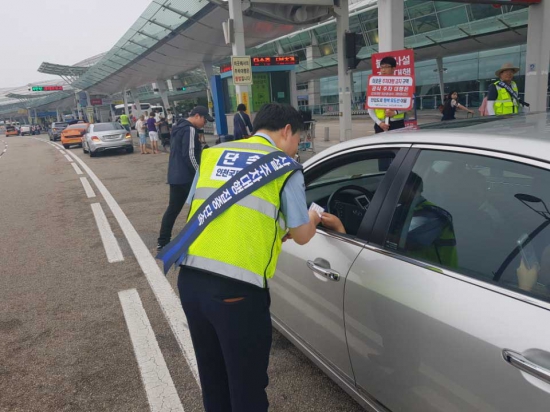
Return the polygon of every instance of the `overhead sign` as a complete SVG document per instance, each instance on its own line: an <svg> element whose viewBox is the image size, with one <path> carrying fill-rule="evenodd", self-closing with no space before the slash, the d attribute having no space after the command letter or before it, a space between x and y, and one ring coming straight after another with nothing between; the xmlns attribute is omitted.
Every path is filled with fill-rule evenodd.
<svg viewBox="0 0 550 412"><path fill-rule="evenodd" d="M92 106L96 105L100 106L103 105L103 100L100 98L90 98L90 102Z"/></svg>
<svg viewBox="0 0 550 412"><path fill-rule="evenodd" d="M415 88L414 65L414 50L401 50L374 54L371 56L373 75L369 76L367 90L367 97L366 106L370 109L386 109L409 110L413 107ZM381 59L390 56L396 60L397 65L393 75L389 76L382 76L380 71Z"/></svg>
<svg viewBox="0 0 550 412"><path fill-rule="evenodd" d="M250 56L232 56L231 61L233 77L233 81L235 85L252 85L252 72L251 61Z"/></svg>
<svg viewBox="0 0 550 412"><path fill-rule="evenodd" d="M63 87L64 86L32 86L31 89L33 91L57 91L64 90Z"/></svg>
<svg viewBox="0 0 550 412"><path fill-rule="evenodd" d="M294 65L298 64L299 61L297 56L277 56L273 57L252 57L252 65L257 67L272 66L277 66Z"/></svg>

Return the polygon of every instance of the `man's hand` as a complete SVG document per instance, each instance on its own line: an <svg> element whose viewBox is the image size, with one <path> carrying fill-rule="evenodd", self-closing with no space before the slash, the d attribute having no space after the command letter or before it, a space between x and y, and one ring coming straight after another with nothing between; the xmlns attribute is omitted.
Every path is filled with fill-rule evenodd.
<svg viewBox="0 0 550 412"><path fill-rule="evenodd" d="M384 131L388 131L390 128L389 124L384 123L386 122L381 122L379 125L380 128Z"/></svg>
<svg viewBox="0 0 550 412"><path fill-rule="evenodd" d="M337 232L345 234L347 232L346 231L340 219L336 216L335 215L324 212L322 214L321 222L323 226L331 230L333 230Z"/></svg>
<svg viewBox="0 0 550 412"><path fill-rule="evenodd" d="M385 115L386 117L390 117L390 118L398 114L397 113L395 110L390 109L386 109L385 111Z"/></svg>
<svg viewBox="0 0 550 412"><path fill-rule="evenodd" d="M316 227L321 221L320 214L312 210L308 212L309 218L309 222L298 227L294 228L290 228L289 234L285 236L287 239L292 238L298 245L303 245L309 242L316 232Z"/></svg>

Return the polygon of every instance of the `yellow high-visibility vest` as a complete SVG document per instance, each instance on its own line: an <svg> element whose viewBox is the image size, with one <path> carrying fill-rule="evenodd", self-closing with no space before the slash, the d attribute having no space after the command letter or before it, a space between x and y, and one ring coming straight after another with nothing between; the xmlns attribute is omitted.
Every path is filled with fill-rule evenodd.
<svg viewBox="0 0 550 412"><path fill-rule="evenodd" d="M181 264L213 272L263 288L267 286L266 280L273 277L286 229L285 219L281 211L281 193L287 180L293 172L291 171L259 188L254 192L230 207L215 219L211 221L201 234L189 247L188 255ZM205 200L228 180L223 165L225 159L237 160L239 153L254 154L261 156L280 150L261 136L254 136L248 139L214 146L203 151L195 194L191 205L190 218Z"/></svg>
<svg viewBox="0 0 550 412"><path fill-rule="evenodd" d="M499 81L494 83L496 87L498 94L494 104L494 110L496 115L502 115L513 114L518 113L518 103L510 94L505 88L498 86ZM510 86L515 93L518 94L519 90L515 82L512 81Z"/></svg>
<svg viewBox="0 0 550 412"><path fill-rule="evenodd" d="M375 109L375 113L378 119L384 121L386 116L385 115L385 109ZM396 115L390 118L391 119L395 121L396 120L403 120L405 117L405 113L403 112L401 112Z"/></svg>

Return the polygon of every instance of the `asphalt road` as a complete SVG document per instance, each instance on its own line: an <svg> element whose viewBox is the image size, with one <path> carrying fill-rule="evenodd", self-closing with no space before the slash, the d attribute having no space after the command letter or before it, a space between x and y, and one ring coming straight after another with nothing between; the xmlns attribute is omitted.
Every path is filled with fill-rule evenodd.
<svg viewBox="0 0 550 412"><path fill-rule="evenodd" d="M177 305L176 271L169 273L166 282L153 258L160 222L168 200L168 187L164 184L168 158L167 153L140 155L139 149L132 154L117 152L91 159L75 146L65 151L49 142L46 135L31 137L0 137L0 319L0 411L146 411L171 404L173 410L202 411L201 394L192 365L192 351L185 356L189 343L182 311ZM272 411L362 411L360 407L281 335L275 330L269 370L270 384L268 391ZM107 218L100 224L107 229L104 242L95 219L101 219L102 211ZM182 228L187 214L185 209L176 223L175 233ZM85 178L96 197L89 197L80 178ZM109 226L115 238L109 238ZM159 402L149 400L158 395ZM74 154L83 164L69 154Z"/></svg>

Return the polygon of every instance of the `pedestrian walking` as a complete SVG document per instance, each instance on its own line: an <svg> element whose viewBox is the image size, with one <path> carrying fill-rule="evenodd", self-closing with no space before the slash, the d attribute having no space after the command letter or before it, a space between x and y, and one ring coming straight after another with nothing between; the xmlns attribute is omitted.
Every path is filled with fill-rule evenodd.
<svg viewBox="0 0 550 412"><path fill-rule="evenodd" d="M381 133L390 130L400 129L405 127L405 111L400 111L392 109L369 109L368 112L375 125L374 124L375 133ZM397 61L394 57L388 56L382 59L380 63L380 71L382 76L393 76L397 65ZM390 119L388 123L386 123L386 118Z"/></svg>
<svg viewBox="0 0 550 412"><path fill-rule="evenodd" d="M170 145L170 128L165 118L161 117L159 122L157 124L157 128L160 135L160 140L163 147L166 151L166 147Z"/></svg>
<svg viewBox="0 0 550 412"><path fill-rule="evenodd" d="M234 140L238 140L250 137L252 133L253 128L249 116L246 112L247 109L245 105L241 103L237 107L237 112L234 116L233 120L234 132Z"/></svg>
<svg viewBox="0 0 550 412"><path fill-rule="evenodd" d="M168 108L167 110L168 112L166 120L168 124L170 129L172 129L174 121L174 116L171 108Z"/></svg>
<svg viewBox="0 0 550 412"><path fill-rule="evenodd" d="M300 113L290 106L277 103L263 105L254 121L255 135L241 142L229 142L204 150L199 172L195 177L193 185L194 195L188 222L183 232L159 254L158 258L163 260L165 271L174 263L181 263L178 284L182 306L185 312L195 351L201 384L205 411L267 412L269 404L265 389L268 384L267 371L272 338L268 281L274 274L282 242L285 238L292 238L297 244L305 244L313 237L322 217L316 212L307 210L303 176L300 164L292 160L298 149L303 122ZM236 202L239 194L244 197L242 202ZM212 218L212 210L219 214ZM287 237L285 227L290 228Z"/></svg>
<svg viewBox="0 0 550 412"><path fill-rule="evenodd" d="M153 112L152 111L147 121L147 128L151 145L153 154L157 154L158 150L158 141L159 139L156 125L157 123Z"/></svg>
<svg viewBox="0 0 550 412"><path fill-rule="evenodd" d="M120 122L123 127L129 132L130 132L130 121L129 116L124 113L120 115Z"/></svg>
<svg viewBox="0 0 550 412"><path fill-rule="evenodd" d="M147 128L144 115L141 115L137 121L135 127L139 137L141 154L148 154L146 147L147 140L146 129Z"/></svg>
<svg viewBox="0 0 550 412"><path fill-rule="evenodd" d="M523 101L519 96L519 90L517 85L513 80L515 74L519 72L519 68L510 63L506 63L494 73L500 79L489 86L487 97L487 109L490 116L514 114L518 113L519 105L521 105L529 107L529 104Z"/></svg>
<svg viewBox="0 0 550 412"><path fill-rule="evenodd" d="M195 175L199 167L201 155L201 145L199 141L197 130L203 127L207 120L214 121L204 106L197 106L191 112L187 119L180 119L173 128L170 139L171 148L168 166L168 176L167 180L170 187L169 204L163 216L157 246L157 250L161 249L170 242L174 224L186 201Z"/></svg>
<svg viewBox="0 0 550 412"><path fill-rule="evenodd" d="M457 109L464 110L472 114L472 116L475 112L469 109L458 102L458 91L451 91L448 95L443 105L442 114L443 114L442 121L452 120L456 119L455 115Z"/></svg>

